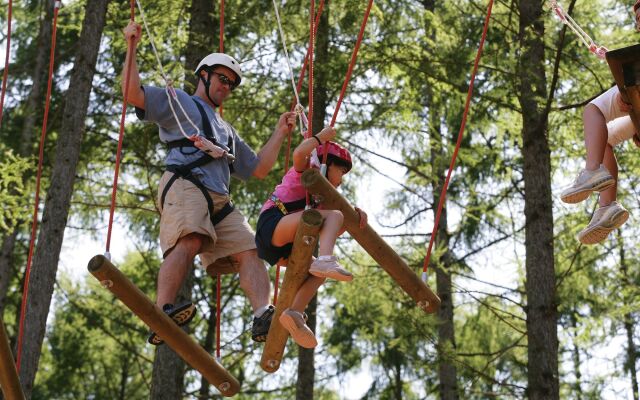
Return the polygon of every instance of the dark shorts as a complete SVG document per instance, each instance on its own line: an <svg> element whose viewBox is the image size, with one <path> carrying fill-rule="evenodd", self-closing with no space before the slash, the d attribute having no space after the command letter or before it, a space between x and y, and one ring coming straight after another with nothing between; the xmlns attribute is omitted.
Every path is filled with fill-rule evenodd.
<svg viewBox="0 0 640 400"><path fill-rule="evenodd" d="M279 247L272 245L271 242L275 229L278 223L284 216L280 210L276 207L269 208L260 214L257 224L255 240L259 257L267 262L271 265L275 265L281 258L287 259L291 253L293 243L289 243Z"/></svg>

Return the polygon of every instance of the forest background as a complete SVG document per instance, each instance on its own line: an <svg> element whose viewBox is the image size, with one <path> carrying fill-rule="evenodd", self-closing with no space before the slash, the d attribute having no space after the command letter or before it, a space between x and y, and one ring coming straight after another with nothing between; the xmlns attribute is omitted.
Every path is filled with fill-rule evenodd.
<svg viewBox="0 0 640 400"><path fill-rule="evenodd" d="M242 399L457 399L638 399L639 239L634 216L639 215L637 148L628 142L616 149L620 168L619 199L633 216L625 226L599 246L581 247L574 236L587 223L596 203L595 196L577 207L561 204L557 193L584 165L581 113L585 104L614 84L608 68L559 22L547 2L536 0L498 0L494 6L466 130L438 232L437 247L429 267L428 283L444 301L437 315L425 315L357 244L347 237L339 239L339 254L357 278L349 285L328 283L308 312L321 340L314 352L289 344L285 365L273 376L259 369L260 346L250 340L250 309L234 275L223 277L222 363L242 382ZM126 47L121 31L129 19L128 1L87 0L65 2L59 12L51 104L45 144L39 232L33 260L26 313L20 377L27 396L34 399L142 399L219 398L219 393L164 346L157 350L144 342L149 330L85 272L88 247L105 239L122 100L120 78ZM370 220L419 275L439 196L462 118L469 80L487 9L486 1L382 0L375 2L347 95L335 128L356 159L341 192L369 212ZM0 128L0 314L16 347L34 198L38 146L45 100L54 8L51 0L14 1L7 92ZM224 106L224 116L255 149L265 142L281 112L288 109L293 96L271 1L225 1L224 48L241 62L246 78ZM164 153L155 126L139 123L130 112L126 127L112 254L118 267L153 299L158 265L158 214L154 201ZM218 49L220 3L208 0L158 1L142 3L165 70L177 87L193 90L192 70L203 56ZM367 3L362 0L328 0L317 32L313 126L318 130L330 120ZM562 5L598 43L613 49L636 43L630 1L571 0ZM214 352L215 284L197 267L182 294L198 302L199 313L190 333L210 352ZM301 67L308 40L309 3L278 0L295 75ZM285 147L268 179L233 184L233 199L254 226L262 203L284 173ZM145 82L163 86L146 32L139 48L139 64ZM0 40L6 52L7 12L2 12ZM308 103L307 89L302 88L301 103Z"/></svg>

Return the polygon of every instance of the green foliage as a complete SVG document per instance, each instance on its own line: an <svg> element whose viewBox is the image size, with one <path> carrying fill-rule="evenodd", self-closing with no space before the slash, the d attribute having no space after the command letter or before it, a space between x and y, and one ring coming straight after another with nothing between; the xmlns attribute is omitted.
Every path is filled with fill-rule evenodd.
<svg viewBox="0 0 640 400"><path fill-rule="evenodd" d="M0 162L0 202L3 206L0 210L0 232L8 233L12 227L20 220L25 219L28 214L27 207L27 192L24 182L24 176L30 172L31 164L28 160L15 154L11 149L7 149L4 145L0 144L0 154L2 154Z"/></svg>

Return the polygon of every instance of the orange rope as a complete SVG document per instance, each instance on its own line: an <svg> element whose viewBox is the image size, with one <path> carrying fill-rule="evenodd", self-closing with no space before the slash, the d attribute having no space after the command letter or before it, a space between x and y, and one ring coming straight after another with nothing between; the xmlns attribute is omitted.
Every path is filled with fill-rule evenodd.
<svg viewBox="0 0 640 400"><path fill-rule="evenodd" d="M461 126L458 134L458 138L444 184L441 193L429 245L423 266L422 280L426 282L427 270L432 249L435 239L441 214L445 199L448 186L452 172L454 168L458 152L461 145L473 91L475 78L478 68L487 32L492 10L493 0L490 0L484 24L483 32L475 60L467 95Z"/></svg>
<svg viewBox="0 0 640 400"><path fill-rule="evenodd" d="M315 37L314 24L315 4L315 0L311 0L310 5L310 33L309 52L308 50L309 58L309 85L308 90L309 94L308 105L308 129L305 137L309 137L313 135L312 123L313 117L313 89L314 67L313 59L314 53Z"/></svg>
<svg viewBox="0 0 640 400"><path fill-rule="evenodd" d="M38 223L38 215L40 191L44 152L44 144L46 136L48 116L50 105L53 77L55 49L56 45L57 21L58 13L61 3L57 0L54 5L53 25L50 54L49 73L44 113L39 148L39 159L37 173L36 184L35 201L30 242L24 282L18 336L16 369L20 371L25 318L28 296L28 290L37 229Z"/></svg>
<svg viewBox="0 0 640 400"><path fill-rule="evenodd" d="M278 292L280 277L280 273L282 265L279 264L281 263L277 263L276 267L276 271L274 287L274 292L273 305L277 304Z"/></svg>
<svg viewBox="0 0 640 400"><path fill-rule="evenodd" d="M12 10L12 0L9 0L8 5L8 26L6 47L5 62L3 74L2 85L0 97L0 127L2 122L3 110L4 101L6 90L8 74L9 69L10 49L11 32Z"/></svg>
<svg viewBox="0 0 640 400"><path fill-rule="evenodd" d="M304 58L304 62L299 75L298 82L296 86L296 89L299 93L302 87L303 80L306 74L306 70L308 65L310 48L308 48ZM285 154L284 174L286 174L289 168L292 138L292 134L290 132L287 137L287 150ZM320 17L323 10L325 0L321 0L316 15L314 30L314 34L317 33ZM295 95L290 108L292 112L296 105L296 100Z"/></svg>
<svg viewBox="0 0 640 400"><path fill-rule="evenodd" d="M217 273L216 282L217 287L216 294L216 356L219 362L221 358L221 339L220 341L221 333L221 273L219 272ZM219 51L224 53L224 0L220 0L219 46ZM223 112L222 103L219 108L219 112L221 117Z"/></svg>
<svg viewBox="0 0 640 400"><path fill-rule="evenodd" d="M220 339L221 335L221 279L221 273L218 272L216 281L216 343L216 357L219 361L221 358L221 343Z"/></svg>
<svg viewBox="0 0 640 400"><path fill-rule="evenodd" d="M120 123L118 144L117 148L113 184L111 198L110 210L106 246L106 254L107 258L110 258L110 250L111 238L113 227L113 222L115 211L119 173L122 151L124 135L125 123L129 92L129 87L132 65L134 47L133 44L133 40L132 38L128 45L128 52L130 55L126 68L126 73L124 95ZM130 17L131 21L135 21L135 0L130 0Z"/></svg>
<svg viewBox="0 0 640 400"><path fill-rule="evenodd" d="M336 120L348 86L357 59L357 55L364 35L365 30L373 3L373 0L369 0L369 1L360 29L351 59L343 84L335 110L331 121L330 126L334 127ZM323 147L323 157L322 164L326 165L328 154L328 145L326 142Z"/></svg>

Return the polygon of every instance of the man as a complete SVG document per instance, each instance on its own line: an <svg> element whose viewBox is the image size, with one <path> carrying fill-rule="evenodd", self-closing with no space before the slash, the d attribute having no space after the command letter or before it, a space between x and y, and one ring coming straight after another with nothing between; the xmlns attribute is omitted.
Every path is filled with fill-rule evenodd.
<svg viewBox="0 0 640 400"><path fill-rule="evenodd" d="M191 303L174 306L174 301L196 255L200 255L202 266L209 266L218 259L230 256L238 265L241 287L249 299L254 313L252 337L255 341L265 341L274 308L269 305L270 285L266 267L257 255L253 232L243 215L231 205L229 194L229 181L231 175L243 180L253 176L263 179L273 167L283 141L295 126L295 113L289 112L282 114L271 137L257 155L215 111L241 82L242 74L238 62L226 54L214 53L204 58L195 70L199 80L193 97L180 90L175 90L175 97L168 96L164 88L141 86L136 59L136 49L141 37L141 26L132 21L123 31L125 39L133 42L132 51L127 53L125 67L132 59L128 91L128 102L135 106L139 118L159 125L159 137L169 148L165 162L167 169L160 182L158 193L158 204L161 211L160 242L164 258L158 275L156 303L180 325L186 324L194 316L195 308ZM153 332L148 341L154 345L164 342ZM125 91L126 70L122 85Z"/></svg>

